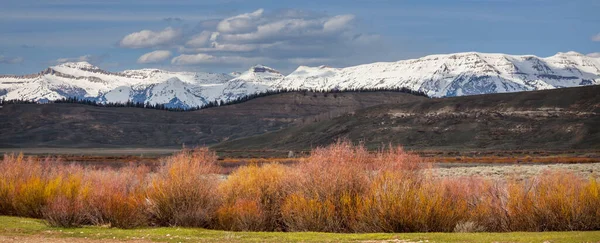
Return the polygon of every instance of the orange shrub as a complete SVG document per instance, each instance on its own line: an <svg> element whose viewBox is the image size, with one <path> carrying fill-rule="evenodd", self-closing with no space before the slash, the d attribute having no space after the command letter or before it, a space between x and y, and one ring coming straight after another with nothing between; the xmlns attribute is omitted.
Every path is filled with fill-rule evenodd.
<svg viewBox="0 0 600 243"><path fill-rule="evenodd" d="M291 184L291 180L287 179L291 174L290 168L277 164L268 164L263 166L251 166L243 167L232 173L224 183L220 186L220 193L223 198L223 204L219 211L218 217L221 227L228 230L280 231L285 229L281 218L281 206L285 197L294 188ZM244 209L249 209L246 213Z"/></svg>
<svg viewBox="0 0 600 243"><path fill-rule="evenodd" d="M206 148L201 148L188 151L183 151L167 159L166 163L158 172L153 179L148 191L149 209L154 224L165 226L188 226L209 227L214 224L214 219L216 210L220 202L220 197L217 191L217 187L220 180L218 177L219 168L216 163L218 157Z"/></svg>
<svg viewBox="0 0 600 243"><path fill-rule="evenodd" d="M130 228L147 225L148 221L146 206L146 192L147 184L146 180L149 170L145 167L135 167L131 166L116 170L110 170L106 169L89 173L88 178L91 188L89 195L85 203L89 220L96 225L108 225L112 227L125 228Z"/></svg>
<svg viewBox="0 0 600 243"><path fill-rule="evenodd" d="M180 226L196 226L208 228L232 230L357 232L421 232L440 231L447 232L581 230L600 230L600 187L594 178L587 180L565 172L553 172L526 180L507 179L499 180L471 177L441 179L425 172L429 166L418 157L397 148L371 153L364 148L342 141L325 148L315 149L310 156L293 165L268 164L241 167L227 178L221 177L216 155L205 148L184 151L168 158L163 166L155 173L150 173L148 168L130 166L115 170L108 169L96 170L73 166L66 166L51 159L40 161L20 155L6 155L0 163L0 214L44 218L53 226L70 227L91 224L127 228L149 225Z"/></svg>
<svg viewBox="0 0 600 243"><path fill-rule="evenodd" d="M412 176L407 176L402 173L386 172L378 176L373 182L369 191L365 196L360 207L360 214L359 221L362 225L357 231L370 232L424 232L439 231L448 232L453 230L457 223L468 219L468 204L463 195L464 189L461 181L453 180L428 179L416 178Z"/></svg>
<svg viewBox="0 0 600 243"><path fill-rule="evenodd" d="M49 166L43 166L42 163L49 163L51 159L47 159L43 162L37 161L31 158L26 158L22 154L18 155L6 155L0 165L0 213L8 215L24 216L29 217L42 217L42 209L47 203L49 198L55 194L60 181L55 179L53 181L49 176L50 171Z"/></svg>
<svg viewBox="0 0 600 243"><path fill-rule="evenodd" d="M530 181L523 183L514 182L509 185L508 200L507 208L511 222L510 230L529 231L586 230L598 229L600 225L600 206L600 201L598 197L598 187L595 180L586 181L583 179L572 174L563 172L549 172Z"/></svg>
<svg viewBox="0 0 600 243"><path fill-rule="evenodd" d="M334 204L330 199L310 198L300 193L295 193L287 197L282 207L282 213L283 219L289 231L302 231L325 232L337 232L341 231L341 222L339 221L339 217L336 217L337 212Z"/></svg>
<svg viewBox="0 0 600 243"><path fill-rule="evenodd" d="M502 231L507 231L509 226L509 216L506 208L507 200L507 187L506 182L495 181L479 178L472 178L462 178L464 184L469 190L461 195L467 200L469 207L469 215L470 221L460 222L462 223L475 222L482 230L495 232Z"/></svg>
<svg viewBox="0 0 600 243"><path fill-rule="evenodd" d="M311 155L302 162L295 166L294 170L298 177L297 181L298 185L294 197L287 199L282 213L283 219L290 228L303 231L308 229L303 229L297 222L314 222L321 218L325 223L312 225L310 230L321 231L350 232L356 223L356 209L353 205L357 203L359 198L368 188L373 168L376 164L375 156L369 153L364 146L353 146L349 141L340 141L326 148L318 148L312 151ZM322 218L327 215L333 218ZM298 209L292 205L299 205ZM331 212L325 214L320 212Z"/></svg>
<svg viewBox="0 0 600 243"><path fill-rule="evenodd" d="M90 188L90 184L84 184L84 172L81 167L73 166L67 167L61 166L57 166L57 171L52 176L55 181L59 181L56 195L48 199L48 204L43 209L43 218L47 220L50 225L62 227L75 227L80 226L87 221L86 214L86 209L84 203L87 199Z"/></svg>
<svg viewBox="0 0 600 243"><path fill-rule="evenodd" d="M299 176L298 181L298 191L285 201L283 213L284 220L292 230L300 230L346 232L363 231L370 227L360 220L361 209L368 203L364 198L368 192L373 179L379 175L393 171L408 177L418 175L417 171L425 165L418 156L407 153L399 147L371 153L362 145L356 146L347 141L340 141L326 148L316 148L309 157L295 167L296 172Z"/></svg>
<svg viewBox="0 0 600 243"><path fill-rule="evenodd" d="M218 208L217 215L218 223L217 227L220 229L236 231L266 231L268 217L267 216L257 200L240 199L235 200L231 203L225 204Z"/></svg>

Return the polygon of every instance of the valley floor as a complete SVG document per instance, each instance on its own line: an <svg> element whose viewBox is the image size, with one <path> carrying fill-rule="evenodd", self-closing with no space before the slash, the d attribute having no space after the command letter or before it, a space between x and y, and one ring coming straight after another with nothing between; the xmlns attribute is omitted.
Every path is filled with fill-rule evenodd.
<svg viewBox="0 0 600 243"><path fill-rule="evenodd" d="M0 242L129 242L391 242L503 242L597 242L600 238L600 231L543 232L480 233L387 233L365 234L349 234L302 232L291 233L275 232L235 232L199 229L200 228L145 228L125 230L121 229L98 227L70 228L56 228L47 226L43 220L16 217L0 216Z"/></svg>

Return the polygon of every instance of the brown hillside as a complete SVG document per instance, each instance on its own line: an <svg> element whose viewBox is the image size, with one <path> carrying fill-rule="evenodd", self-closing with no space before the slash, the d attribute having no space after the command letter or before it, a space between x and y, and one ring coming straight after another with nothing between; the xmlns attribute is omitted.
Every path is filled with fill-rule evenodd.
<svg viewBox="0 0 600 243"><path fill-rule="evenodd" d="M222 141L270 132L294 125L310 123L323 120L327 120L345 113L368 107L385 103L400 103L428 99L423 97L397 92L349 92L332 94L295 92L278 94L254 99L243 103L189 112L171 112L158 110L135 108L101 107L73 104L15 105L7 105L0 109L0 147L75 147L79 148L92 147L176 147L214 144Z"/></svg>
<svg viewBox="0 0 600 243"><path fill-rule="evenodd" d="M218 150L259 150L263 149L282 150L306 150L312 147L327 145L340 138L348 138L355 142L364 142L368 147L375 148L387 143L400 144L415 150L547 150L600 149L600 86L583 87L527 92L471 96L437 99L425 99L407 103L377 106L360 110L352 114L303 126L294 127L271 133L225 142L214 147Z"/></svg>

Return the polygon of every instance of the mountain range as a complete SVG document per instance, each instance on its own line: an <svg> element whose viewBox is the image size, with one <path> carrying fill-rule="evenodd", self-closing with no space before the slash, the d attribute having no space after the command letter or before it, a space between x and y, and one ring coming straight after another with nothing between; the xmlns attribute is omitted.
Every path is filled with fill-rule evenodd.
<svg viewBox="0 0 600 243"><path fill-rule="evenodd" d="M263 91L281 89L335 90L351 89L394 88L403 87L422 92L431 97L445 97L538 90L600 84L600 58L591 57L574 52L558 53L554 56L543 58L531 55L514 55L468 52L462 53L425 56L421 58L391 62L380 62L343 68L335 68L327 66L311 67L301 66L287 76L272 68L260 65L255 66L242 73L175 72L156 69L127 70L120 72L108 72L86 62L66 63L50 67L40 73L27 75L0 75L0 99L22 99L43 102L68 97L94 100L98 102L123 102L130 101L157 104L164 104L168 107L187 108L201 106L212 101L226 101Z"/></svg>

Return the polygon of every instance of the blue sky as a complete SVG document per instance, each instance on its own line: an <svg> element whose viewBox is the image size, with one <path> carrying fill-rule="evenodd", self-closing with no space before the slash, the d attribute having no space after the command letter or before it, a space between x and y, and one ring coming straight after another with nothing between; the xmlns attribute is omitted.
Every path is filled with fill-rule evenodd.
<svg viewBox="0 0 600 243"><path fill-rule="evenodd" d="M172 70L223 72L242 71L255 64L265 64L289 73L299 65L326 65L341 67L378 61L393 61L432 54L470 51L551 56L558 52L575 51L585 54L599 55L600 45L600 1L504 0L477 1L473 0L404 1L400 0L265 1L261 0L246 1L236 0L193 1L183 0L161 1L153 0L139 1L91 0L85 1L63 0L33 1L29 0L0 0L0 74L35 73L62 62L84 60L111 71L140 68L162 68Z"/></svg>

